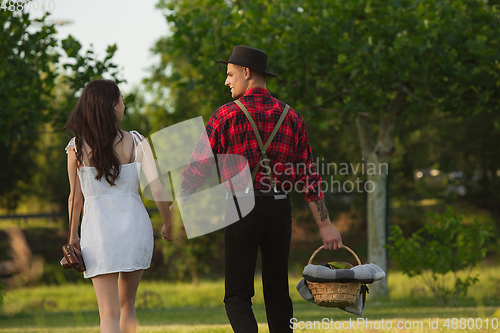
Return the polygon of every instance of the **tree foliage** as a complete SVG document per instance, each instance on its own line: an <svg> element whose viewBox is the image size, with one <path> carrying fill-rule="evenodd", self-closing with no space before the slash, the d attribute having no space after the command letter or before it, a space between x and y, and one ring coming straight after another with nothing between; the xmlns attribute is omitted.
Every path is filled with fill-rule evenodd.
<svg viewBox="0 0 500 333"><path fill-rule="evenodd" d="M170 88L174 110L186 111L185 116L207 112L228 100L228 94L224 87L225 68L215 62L217 58L228 58L233 46L242 44L263 48L270 56L270 71L277 73L279 78L269 82L271 89L282 99L294 102L294 106L306 115L319 116L318 123L324 123L341 111L385 113L391 103L400 92L407 102L406 109L420 113L427 108L440 108L450 112L478 112L498 108L495 102L500 66L498 59L498 10L480 1L431 1L427 0L379 1L356 0L347 2L335 1L238 1L230 2L210 0L187 1L181 0L163 1L158 6L168 10L167 17L172 29L172 35L162 38L157 44L155 52L162 54L162 60L149 82ZM192 104L198 107L188 110Z"/></svg>
<svg viewBox="0 0 500 333"><path fill-rule="evenodd" d="M64 124L71 109L75 105L78 93L88 81L101 77L106 73L118 82L115 66L111 61L117 46L110 46L103 61L96 59L90 49L84 56L79 53L81 46L71 35L59 44L55 25L46 25L45 20L47 15L36 21L41 28L34 27L27 13L6 11L0 11L0 25L2 29L2 38L0 42L0 141L0 167L3 171L0 177L0 205L10 211L14 210L23 195L35 195L48 201L61 203L63 186L68 183L61 176L65 169L63 138L53 134L55 128L59 128ZM61 64L60 55L56 49L58 45L62 47L69 59L66 64ZM57 153L58 148L63 153Z"/></svg>
<svg viewBox="0 0 500 333"><path fill-rule="evenodd" d="M36 169L32 154L38 135L39 127L50 119L50 112L47 103L47 98L54 86L55 73L51 67L58 59L58 55L52 52L57 43L54 37L55 31L54 27L43 25L40 30L32 33L27 30L31 23L27 14L20 15L9 11L0 11L0 25L2 29L2 38L0 42L0 157L0 167L3 171L0 176L0 196L3 206L10 210L15 207ZM39 21L43 22L44 18Z"/></svg>

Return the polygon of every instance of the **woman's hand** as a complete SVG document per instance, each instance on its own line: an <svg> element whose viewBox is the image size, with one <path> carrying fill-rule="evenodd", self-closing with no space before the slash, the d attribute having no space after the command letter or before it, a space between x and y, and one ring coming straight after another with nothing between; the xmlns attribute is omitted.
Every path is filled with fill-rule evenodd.
<svg viewBox="0 0 500 333"><path fill-rule="evenodd" d="M177 238L173 239L175 238L172 236L173 233L171 224L164 224L162 228L161 235L162 233L162 238L167 241L180 240L181 240L184 234L185 228L183 227L180 228ZM173 204L169 206L169 209L171 216L176 208L175 207L175 201ZM169 220L173 222L173 219Z"/></svg>
<svg viewBox="0 0 500 333"><path fill-rule="evenodd" d="M166 225L164 224L161 231L162 238L167 241L173 241L172 230L172 226L170 225Z"/></svg>
<svg viewBox="0 0 500 333"><path fill-rule="evenodd" d="M69 244L73 246L79 250L80 252L81 250L80 243L80 239L78 238L70 238Z"/></svg>

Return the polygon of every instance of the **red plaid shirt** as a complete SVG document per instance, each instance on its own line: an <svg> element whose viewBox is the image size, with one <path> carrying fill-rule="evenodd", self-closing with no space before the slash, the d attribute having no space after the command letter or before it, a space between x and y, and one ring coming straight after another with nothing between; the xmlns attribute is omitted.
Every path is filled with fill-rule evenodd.
<svg viewBox="0 0 500 333"><path fill-rule="evenodd" d="M191 156L191 162L183 173L182 189L189 193L193 193L204 184L205 180L211 176L214 161L210 153L218 157L219 170L223 183L231 178L235 191L244 190L248 180L241 177L236 177L243 169L245 165L225 156L232 154L241 155L247 159L251 174L261 154L254 132L247 118L235 102L229 102L218 109L211 117L206 127L206 131L210 145L205 142L200 141ZM290 108L280 128L266 152L269 159L270 166L278 190L288 192L295 189L304 194L307 201L316 201L324 197L321 188L322 177L316 172L316 166L313 162L311 149L304 120L296 111ZM247 109L252 116L259 130L264 146L285 107L285 103L271 96L267 89L259 88L250 88L239 100ZM272 190L267 174L267 170L262 161L253 183L254 189L265 191Z"/></svg>

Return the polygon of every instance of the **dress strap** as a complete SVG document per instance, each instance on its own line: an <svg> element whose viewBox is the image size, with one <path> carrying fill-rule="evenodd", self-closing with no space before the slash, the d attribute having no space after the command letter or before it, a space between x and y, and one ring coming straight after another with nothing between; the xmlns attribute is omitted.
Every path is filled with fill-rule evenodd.
<svg viewBox="0 0 500 333"><path fill-rule="evenodd" d="M66 153L68 154L68 150L70 149L70 146L72 146L76 154L78 152L77 149L76 142L75 144L76 139L74 136L69 142L65 148ZM83 155L82 157L82 161L84 166L86 166L84 160ZM84 149L85 152L86 150L85 145L83 145Z"/></svg>
<svg viewBox="0 0 500 333"><path fill-rule="evenodd" d="M76 153L77 151L77 150L75 142L75 137L73 137L68 143L66 147L65 148L66 153L68 154L68 150L70 149L70 146L72 146Z"/></svg>
<svg viewBox="0 0 500 333"><path fill-rule="evenodd" d="M140 133L134 130L129 132L131 134L132 134L134 141L138 144L133 147L135 147L135 157L134 162L136 161L137 157L137 145L139 145L141 148L143 152L144 157L148 160L147 156L145 153L144 148L142 144L142 140L145 139Z"/></svg>
<svg viewBox="0 0 500 333"><path fill-rule="evenodd" d="M134 159L134 154L136 150L135 147L135 141L133 138L133 144L130 155L129 163L131 163L135 161L136 157Z"/></svg>

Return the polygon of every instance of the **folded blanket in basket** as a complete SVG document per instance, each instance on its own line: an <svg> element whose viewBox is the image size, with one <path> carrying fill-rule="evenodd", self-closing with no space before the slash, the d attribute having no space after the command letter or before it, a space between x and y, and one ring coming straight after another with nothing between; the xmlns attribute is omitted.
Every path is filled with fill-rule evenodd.
<svg viewBox="0 0 500 333"><path fill-rule="evenodd" d="M359 265L349 269L331 269L325 266L309 264L304 268L303 277L309 281L316 282L338 282L345 283L355 281L364 284L368 284L380 280L385 277L385 272L377 265L371 263L367 264Z"/></svg>
<svg viewBox="0 0 500 333"><path fill-rule="evenodd" d="M366 303L366 293L368 290L365 285L362 285L362 290L360 291L360 295L354 305L344 307L340 307L341 310L360 316L362 316ZM296 288L299 293L302 297L304 299L309 302L314 303L314 298L304 278L297 284Z"/></svg>

